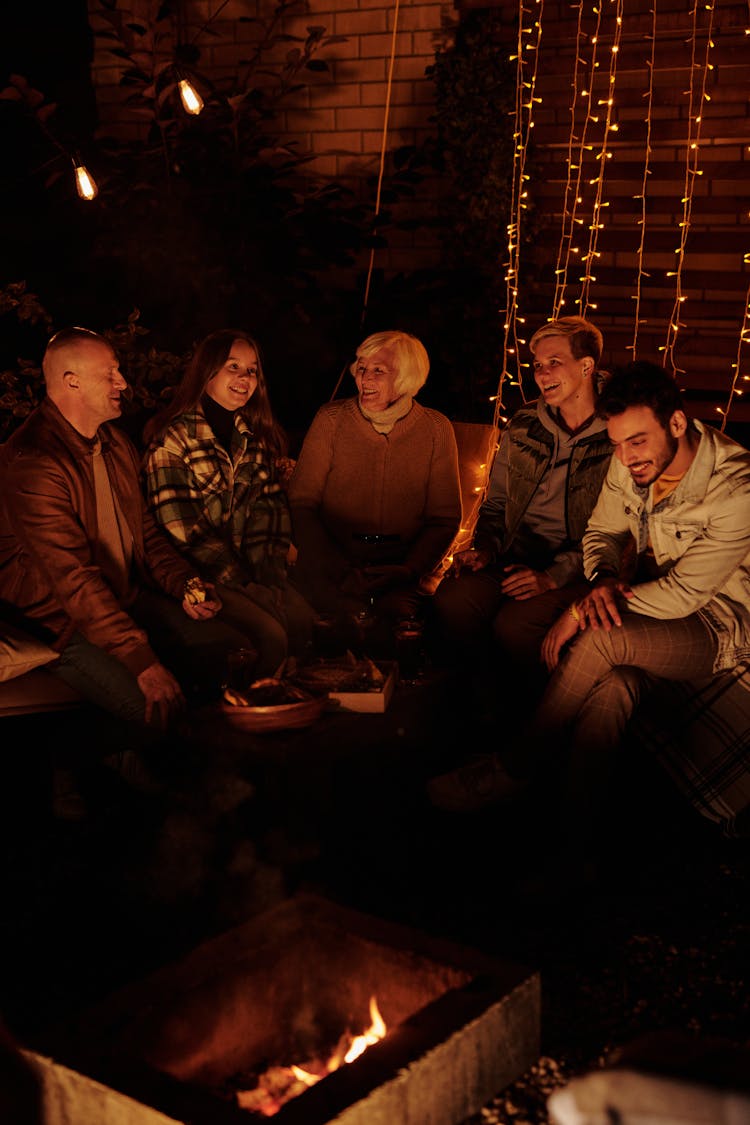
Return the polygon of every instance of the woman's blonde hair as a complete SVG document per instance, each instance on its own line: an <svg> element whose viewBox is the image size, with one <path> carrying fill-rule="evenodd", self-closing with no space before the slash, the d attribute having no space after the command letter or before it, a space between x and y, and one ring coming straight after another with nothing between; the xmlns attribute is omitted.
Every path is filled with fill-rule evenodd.
<svg viewBox="0 0 750 1125"><path fill-rule="evenodd" d="M361 357L367 357L386 347L392 348L395 368L394 389L398 396L406 394L414 396L426 382L430 367L428 354L424 346L417 337L400 330L389 330L371 334L360 344L356 351L356 358L349 368L353 376L356 372L357 360Z"/></svg>

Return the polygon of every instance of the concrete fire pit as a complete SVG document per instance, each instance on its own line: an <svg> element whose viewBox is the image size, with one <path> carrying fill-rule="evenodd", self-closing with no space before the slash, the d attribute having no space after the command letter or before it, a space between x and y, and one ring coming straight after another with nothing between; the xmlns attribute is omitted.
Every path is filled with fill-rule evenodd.
<svg viewBox="0 0 750 1125"><path fill-rule="evenodd" d="M347 1029L358 1033L369 1024L368 1005L374 996L387 1029L384 1039L281 1106L273 1119L281 1125L455 1125L480 1109L489 1099L525 1072L540 1055L540 981L537 973L334 904L312 895L299 895L202 945L178 962L117 993L79 1019L56 1054L56 1060L134 1100L125 1125L141 1125L137 1103L189 1125L220 1125L261 1120L261 1114L238 1107L232 1077L299 1062L326 1052ZM102 1119L79 1113L77 1125L106 1125Z"/></svg>

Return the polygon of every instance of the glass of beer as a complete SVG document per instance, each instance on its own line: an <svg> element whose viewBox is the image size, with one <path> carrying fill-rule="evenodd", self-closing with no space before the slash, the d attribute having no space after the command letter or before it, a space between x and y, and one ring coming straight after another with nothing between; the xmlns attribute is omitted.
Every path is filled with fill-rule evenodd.
<svg viewBox="0 0 750 1125"><path fill-rule="evenodd" d="M400 681L408 685L418 683L422 680L424 660L424 642L422 624L413 618L399 623L396 629L395 638L396 655Z"/></svg>

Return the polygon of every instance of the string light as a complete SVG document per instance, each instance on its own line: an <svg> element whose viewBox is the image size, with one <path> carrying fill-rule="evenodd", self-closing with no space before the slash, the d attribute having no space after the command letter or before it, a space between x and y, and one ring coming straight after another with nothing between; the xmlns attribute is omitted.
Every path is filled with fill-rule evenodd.
<svg viewBox="0 0 750 1125"><path fill-rule="evenodd" d="M612 155L607 147L610 135L616 128L612 120L616 75L623 21L623 0L616 0L615 28L610 54L607 96L597 104L606 104L606 110L601 149L595 159L599 162L599 172L595 182L595 191L590 228L589 249L583 260L589 262L599 257L597 249L599 234L604 225L601 220L602 207L607 205L602 200L604 187L606 162ZM578 303L581 315L586 316L589 308L594 309L597 307L589 302L590 283L597 278L587 270L582 286Z"/></svg>
<svg viewBox="0 0 750 1125"><path fill-rule="evenodd" d="M727 420L733 399L735 395L742 396L742 390L737 385L740 376L742 353L744 345L750 343L750 285L746 295L744 316L739 339L736 361L733 365L734 373L725 410L716 409L723 415L722 423L720 428L723 433L725 429ZM750 253L744 256L745 265L750 262ZM742 376L743 381L750 381L750 376Z"/></svg>
<svg viewBox="0 0 750 1125"><path fill-rule="evenodd" d="M587 87L593 84L594 72L597 66L596 53L601 16L601 9L595 9L597 17L596 32L591 38L593 50L588 63L584 57L583 4L581 0L578 10L571 103L569 108L570 118L570 129L568 147L568 176L565 191L561 235L557 258L555 293L553 297L552 318L559 316L564 304L571 253L579 254L578 248L571 247L575 225L582 225L584 220L578 217L578 208L583 202L581 190L585 153L590 147L587 142L589 125L594 121L591 111L591 89ZM592 81L578 90L579 67L587 67ZM583 122L580 122L579 104L584 107ZM577 152L573 151L573 142L578 136L579 140ZM572 171L577 173L573 184Z"/></svg>
<svg viewBox="0 0 750 1125"><path fill-rule="evenodd" d="M641 200L641 216L638 221L641 228L639 244L636 252L637 266L634 319L633 341L631 347L633 361L637 356L637 347L638 331L642 320L640 314L643 279L651 276L643 270L646 229L647 205L647 182L650 175L652 114L654 99L654 83L656 40L656 18L657 6L654 0L652 9L651 52L647 65L649 79L645 122L646 128L645 155L640 196L634 197Z"/></svg>
<svg viewBox="0 0 750 1125"><path fill-rule="evenodd" d="M98 187L95 181L84 164L77 162L75 158L72 158L77 193L80 198L86 201L92 201L98 194Z"/></svg>
<svg viewBox="0 0 750 1125"><path fill-rule="evenodd" d="M508 357L518 357L520 341L518 335L518 282L520 274L520 236L523 212L528 206L526 184L530 178L525 169L531 131L534 126L533 118L534 106L542 101L535 93L542 25L543 0L536 0L539 14L530 27L525 26L524 0L520 0L518 26L516 63L516 94L514 124L514 149L510 217L508 225L508 264L506 272L506 305L504 325L503 364L495 400L494 425L499 426L502 389L506 380L521 390L521 397L525 399L520 373L516 381L508 367ZM525 35L530 37L535 31L535 39L524 42ZM521 370L516 360L516 370Z"/></svg>
<svg viewBox="0 0 750 1125"><path fill-rule="evenodd" d="M180 99L184 109L188 114L196 116L200 114L204 107L203 100L192 83L187 78L180 78L178 82L178 88Z"/></svg>
<svg viewBox="0 0 750 1125"><path fill-rule="evenodd" d="M688 92L688 135L686 143L685 184L682 198L683 208L683 218L679 224L680 242L675 252L677 259L676 271L668 271L667 276L675 276L675 296L672 313L669 319L666 343L664 347L664 367L670 362L674 376L680 371L676 364L675 351L678 332L685 324L680 318L680 309L686 298L682 291L682 272L692 212L693 193L696 177L702 174L698 168L699 149L702 119L699 110L707 96L706 87L709 72L712 68L709 62L709 53L714 45L711 35L714 12L714 2L703 5L709 13L709 21L706 36L705 56L701 72L701 89L696 93L695 73L699 66L696 60L698 33L698 5L696 0L692 10L693 24L691 42L690 84Z"/></svg>

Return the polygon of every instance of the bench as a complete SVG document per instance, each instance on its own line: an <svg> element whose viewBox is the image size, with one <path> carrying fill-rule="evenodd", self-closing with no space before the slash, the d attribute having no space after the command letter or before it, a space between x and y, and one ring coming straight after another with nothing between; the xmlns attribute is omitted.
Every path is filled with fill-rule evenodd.
<svg viewBox="0 0 750 1125"><path fill-rule="evenodd" d="M65 710L82 705L83 701L79 694L51 673L47 668L58 659L58 654L47 645L9 623L0 623L0 717Z"/></svg>
<svg viewBox="0 0 750 1125"><path fill-rule="evenodd" d="M629 731L636 745L650 750L696 810L719 825L726 835L738 835L750 804L750 661L704 682L664 683L636 712ZM0 622L0 717L70 709L82 705L82 698L44 667L56 659L56 653L47 646ZM451 553L469 545L484 490L488 467L495 453L499 432L492 424L454 422L460 465L463 512L462 526L447 556L426 585L426 592L433 593L444 573Z"/></svg>

